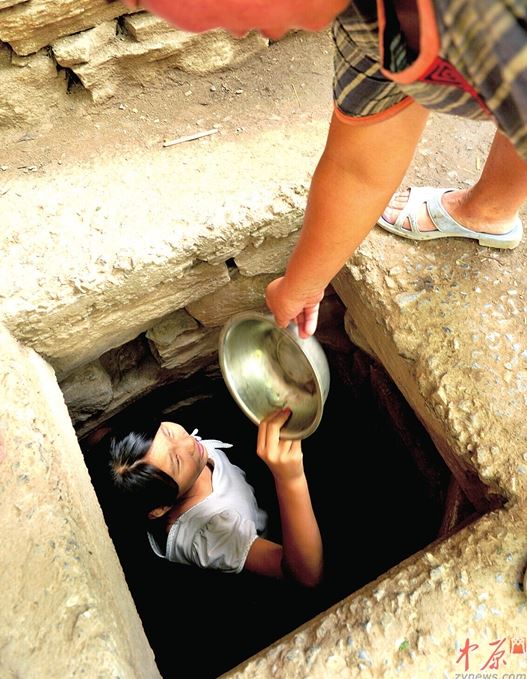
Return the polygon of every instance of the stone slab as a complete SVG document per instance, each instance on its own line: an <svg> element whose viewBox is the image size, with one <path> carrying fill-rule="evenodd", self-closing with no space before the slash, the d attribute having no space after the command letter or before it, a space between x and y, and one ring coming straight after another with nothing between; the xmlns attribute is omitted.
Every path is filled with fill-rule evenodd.
<svg viewBox="0 0 527 679"><path fill-rule="evenodd" d="M20 174L12 180L0 206L7 226L0 235L0 319L16 337L48 359L62 378L71 370L98 357L103 352L129 340L150 327L160 318L228 283L226 260L238 256L248 245L259 244L268 236L282 239L298 227L307 191L309 174L323 143L328 121L300 119L285 139L282 129L269 129L245 139L242 146L217 134L214 141L203 140L174 149L155 148L123 159L110 156L77 166L64 163L55 167L52 172ZM166 189L166 176L178 187L176 205L172 193ZM266 162L270 152L281 158L279 170Z"/></svg>
<svg viewBox="0 0 527 679"><path fill-rule="evenodd" d="M0 677L54 677L97 676L119 679L160 676L111 540L59 388L52 370L33 350L22 347L0 325L0 465L2 476L0 487L0 530L2 537L0 560L3 605L0 614Z"/></svg>
<svg viewBox="0 0 527 679"><path fill-rule="evenodd" d="M119 2L103 0L62 0L58 2L50 2L46 0L31 0L30 2L16 3L11 2L12 5L1 10L0 30L0 41L8 43L18 55L27 55L37 51L48 45L61 36L70 35L125 14L129 12L123 4Z"/></svg>
<svg viewBox="0 0 527 679"><path fill-rule="evenodd" d="M514 252L494 250L454 239L433 243L418 243L395 238L376 228L333 283L359 329L424 423L470 499L482 509L506 501L514 501L525 494L527 479L527 423L525 416L527 405L527 302L522 294L527 282L525 246L521 244Z"/></svg>
<svg viewBox="0 0 527 679"><path fill-rule="evenodd" d="M512 655L510 640L524 635L525 598L521 585L527 541L523 536L526 516L524 506L521 511L495 511L446 540L435 543L245 662L222 675L222 679L280 678L285 679L327 679L332 676L347 679L375 679L379 677L409 679L464 677L465 659L460 651L468 644L468 667L474 678L496 650L504 653L492 661L497 669L520 676L527 671L526 654Z"/></svg>

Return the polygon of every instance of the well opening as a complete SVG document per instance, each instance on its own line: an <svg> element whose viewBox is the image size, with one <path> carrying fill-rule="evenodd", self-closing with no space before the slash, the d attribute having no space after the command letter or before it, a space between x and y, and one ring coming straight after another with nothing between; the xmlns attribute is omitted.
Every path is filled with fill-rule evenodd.
<svg viewBox="0 0 527 679"><path fill-rule="evenodd" d="M325 584L313 591L243 573L239 575L216 573L170 563L155 556L142 532L137 532L117 505L107 472L107 451L110 438L134 431L152 434L162 420L175 420L190 430L197 428L203 438L217 438L233 444L228 457L245 470L260 503L270 514L271 537L279 540L279 520L271 474L255 453L256 429L237 407L224 385L216 360L189 377L161 386L103 422L78 437L90 474L133 597L163 678L179 677L182 664L193 662L193 675L202 679L217 677L322 612L436 540L447 536L479 515L459 488L428 434L380 364L350 342L345 346L322 342L330 363L331 385L321 425L303 444L305 467L324 542L327 573Z"/></svg>

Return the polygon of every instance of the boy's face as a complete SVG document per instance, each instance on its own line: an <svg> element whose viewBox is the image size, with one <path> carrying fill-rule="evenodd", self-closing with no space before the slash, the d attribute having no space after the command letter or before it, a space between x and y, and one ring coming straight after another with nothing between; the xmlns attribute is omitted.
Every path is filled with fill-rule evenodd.
<svg viewBox="0 0 527 679"><path fill-rule="evenodd" d="M242 36L254 28L271 39L278 39L291 29L301 29L311 31L323 30L349 4L349 0L122 0L130 7L138 6L160 16L179 28L192 32L201 32L222 27L236 36Z"/></svg>
<svg viewBox="0 0 527 679"><path fill-rule="evenodd" d="M191 489L203 470L208 460L208 455L204 446L184 429L181 425L171 422L162 422L148 451L142 460L153 465L165 472L174 479L179 486L179 493L178 497L182 497Z"/></svg>

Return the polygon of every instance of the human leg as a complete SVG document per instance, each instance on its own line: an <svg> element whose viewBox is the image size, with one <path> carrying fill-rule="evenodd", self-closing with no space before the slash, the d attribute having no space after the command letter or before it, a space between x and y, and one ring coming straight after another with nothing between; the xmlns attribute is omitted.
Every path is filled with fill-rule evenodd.
<svg viewBox="0 0 527 679"><path fill-rule="evenodd" d="M488 157L478 182L472 188L449 191L441 196L441 203L446 212L460 224L476 233L503 234L509 232L518 222L519 211L527 196L527 164L519 155L507 137L497 130ZM394 194L382 216L386 222L393 225L409 199L409 191ZM434 232L436 228L424 202L415 208L414 218L420 232ZM407 217L403 223L403 228L410 230L410 221Z"/></svg>

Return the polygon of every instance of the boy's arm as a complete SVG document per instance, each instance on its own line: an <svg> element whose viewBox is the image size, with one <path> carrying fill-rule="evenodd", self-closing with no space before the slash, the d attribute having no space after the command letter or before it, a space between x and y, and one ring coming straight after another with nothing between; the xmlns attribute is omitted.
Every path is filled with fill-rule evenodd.
<svg viewBox="0 0 527 679"><path fill-rule="evenodd" d="M282 545L258 537L254 542L249 551L245 564L246 570L266 576L278 578L291 577L302 585L309 587L316 586L321 581L323 574L323 549L321 536L311 503L306 477L296 487L276 485L282 528Z"/></svg>
<svg viewBox="0 0 527 679"><path fill-rule="evenodd" d="M323 549L319 528L311 504L306 480L304 475L305 488L276 489L278 494L282 527L283 541L281 545L259 537L253 542L243 568L254 573L280 579L286 576L291 577L301 584L308 587L316 586L321 581L323 573Z"/></svg>
<svg viewBox="0 0 527 679"><path fill-rule="evenodd" d="M322 541L317 521L312 506L307 481L303 469L301 441L286 441L279 438L280 429L289 417L290 411L285 410L274 414L264 420L259 426L257 452L273 473L280 512L282 532L282 546L262 539L257 539L250 549L245 566L248 570L276 577L291 576L301 584L307 586L315 586L321 581L323 570L323 556Z"/></svg>
<svg viewBox="0 0 527 679"><path fill-rule="evenodd" d="M318 305L327 286L373 227L401 182L411 161L428 115L425 109L414 103L392 117L377 123L356 126L344 123L333 114L325 149L315 171L310 189L300 238L289 259L285 275L271 282L266 291L266 302L279 327L286 327L290 321L297 320L301 337L313 334L316 328Z"/></svg>
<svg viewBox="0 0 527 679"><path fill-rule="evenodd" d="M308 586L315 586L321 581L323 573L323 547L319 527L313 509L306 477L304 473L299 479L283 482L275 478L275 484L280 511L282 534L283 553L282 566L284 573L291 576L302 584Z"/></svg>

